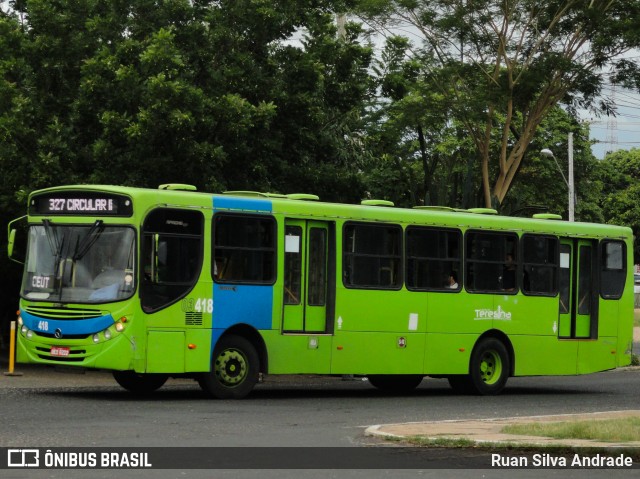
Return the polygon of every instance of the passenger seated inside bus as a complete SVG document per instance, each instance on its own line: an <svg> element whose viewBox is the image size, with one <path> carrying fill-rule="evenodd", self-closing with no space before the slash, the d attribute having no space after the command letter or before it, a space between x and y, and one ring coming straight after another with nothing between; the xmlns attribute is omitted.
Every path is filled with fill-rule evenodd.
<svg viewBox="0 0 640 479"><path fill-rule="evenodd" d="M514 261L512 253L507 253L506 258L505 264L503 269L502 282L502 289L506 291L514 291L516 288L516 265Z"/></svg>
<svg viewBox="0 0 640 479"><path fill-rule="evenodd" d="M448 278L446 283L446 287L449 289L458 289L459 285L458 284L457 274L455 271L451 271Z"/></svg>

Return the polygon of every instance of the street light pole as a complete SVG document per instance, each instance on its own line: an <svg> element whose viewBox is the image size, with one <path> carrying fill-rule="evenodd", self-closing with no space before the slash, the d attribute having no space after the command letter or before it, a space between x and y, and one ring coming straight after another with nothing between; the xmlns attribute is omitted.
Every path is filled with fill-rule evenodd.
<svg viewBox="0 0 640 479"><path fill-rule="evenodd" d="M574 179L573 156L573 133L569 132L568 135L568 180L565 176L553 152L549 149L543 149L540 153L545 156L553 158L568 189L568 219L571 223L575 221L575 194Z"/></svg>
<svg viewBox="0 0 640 479"><path fill-rule="evenodd" d="M574 221L575 201L574 173L573 162L573 134L571 131L568 135L568 175L569 179L568 183L569 195L569 209L568 214L570 223Z"/></svg>

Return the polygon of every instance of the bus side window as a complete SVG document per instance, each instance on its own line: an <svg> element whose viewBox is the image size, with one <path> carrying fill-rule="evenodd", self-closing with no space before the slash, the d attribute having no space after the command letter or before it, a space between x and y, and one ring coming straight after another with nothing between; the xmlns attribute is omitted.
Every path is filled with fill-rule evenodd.
<svg viewBox="0 0 640 479"><path fill-rule="evenodd" d="M517 244L518 238L516 234L510 233L499 233L479 231L467 231L466 236L466 271L465 284L468 291L489 293L506 292L515 293L519 289L515 281L517 268Z"/></svg>
<svg viewBox="0 0 640 479"><path fill-rule="evenodd" d="M157 208L149 213L145 219L142 230L142 253L144 273L141 283L141 301L143 309L148 312L154 311L173 303L188 293L194 286L200 274L202 262L202 255L204 218L201 212L168 208Z"/></svg>
<svg viewBox="0 0 640 479"><path fill-rule="evenodd" d="M601 258L600 263L600 289L602 297L606 299L618 299L623 295L625 284L627 271L626 264L626 244L620 241L607 240L602 242L600 250L600 254Z"/></svg>
<svg viewBox="0 0 640 479"><path fill-rule="evenodd" d="M261 216L223 213L214 215L214 231L213 252L212 257L217 260L212 267L213 278L218 282L253 284L271 284L275 283L276 263L276 224L273 218L269 216ZM216 271L220 266L222 270Z"/></svg>
<svg viewBox="0 0 640 479"><path fill-rule="evenodd" d="M408 289L419 291L456 291L460 289L461 280L461 232L457 230L451 230L442 228L420 227L409 226L406 231L406 268L407 274L406 283Z"/></svg>
<svg viewBox="0 0 640 479"><path fill-rule="evenodd" d="M401 259L402 255L402 228L397 225L383 225L363 223L349 223L344 226L343 241L343 281L346 287L374 289L400 289L402 285Z"/></svg>
<svg viewBox="0 0 640 479"><path fill-rule="evenodd" d="M558 278L559 242L557 237L529 234L524 234L522 240L523 262L522 289L525 294L529 294L555 296L558 291Z"/></svg>

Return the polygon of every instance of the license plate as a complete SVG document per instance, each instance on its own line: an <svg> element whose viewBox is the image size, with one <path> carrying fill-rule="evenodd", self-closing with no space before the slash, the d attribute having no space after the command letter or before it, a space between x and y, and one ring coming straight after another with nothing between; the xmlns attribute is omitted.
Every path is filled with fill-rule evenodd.
<svg viewBox="0 0 640 479"><path fill-rule="evenodd" d="M68 357L70 353L70 348L66 347L58 347L52 346L50 350L50 352L52 356L61 357Z"/></svg>

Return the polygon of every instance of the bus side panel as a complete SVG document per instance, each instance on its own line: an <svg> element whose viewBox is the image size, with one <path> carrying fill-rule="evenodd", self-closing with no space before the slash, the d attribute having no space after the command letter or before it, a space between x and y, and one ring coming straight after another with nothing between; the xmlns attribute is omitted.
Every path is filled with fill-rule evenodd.
<svg viewBox="0 0 640 479"><path fill-rule="evenodd" d="M404 291L349 289L343 288L338 291L336 303L336 316L335 332L344 331L363 331L412 333L426 331L426 322L427 296Z"/></svg>
<svg viewBox="0 0 640 479"><path fill-rule="evenodd" d="M598 324L597 333L598 337L609 336L617 336L618 332L618 326L620 310L620 305L621 301L606 300L600 299L598 310Z"/></svg>
<svg viewBox="0 0 640 479"><path fill-rule="evenodd" d="M211 356L211 347L212 335L210 329L186 329L186 336L185 363L185 372L201 372L210 370Z"/></svg>
<svg viewBox="0 0 640 479"><path fill-rule="evenodd" d="M185 331L154 330L149 330L147 336L147 351L148 359L145 373L182 373L185 369Z"/></svg>
<svg viewBox="0 0 640 479"><path fill-rule="evenodd" d="M618 362L617 366L627 366L631 364L634 335L634 306L633 283L629 280L626 293L619 303L619 310L617 335Z"/></svg>
<svg viewBox="0 0 640 479"><path fill-rule="evenodd" d="M261 285L219 284L215 283L214 287L213 328L220 329L226 329L236 324L247 324L259 330L271 329L272 325L273 299L273 285Z"/></svg>
<svg viewBox="0 0 640 479"><path fill-rule="evenodd" d="M515 376L546 375L552 373L556 375L575 375L577 371L578 341L572 340L560 340L552 336L525 336L515 335L509 337L513 347L515 359Z"/></svg>
<svg viewBox="0 0 640 479"><path fill-rule="evenodd" d="M426 306L427 296L406 291L339 288L337 297L334 329L333 352L331 360L331 374L423 374L424 342L424 333L426 329Z"/></svg>
<svg viewBox="0 0 640 479"><path fill-rule="evenodd" d="M602 337L597 341L578 341L578 357L577 374L585 374L616 368L616 353L617 339L614 337Z"/></svg>
<svg viewBox="0 0 640 479"><path fill-rule="evenodd" d="M478 338L478 334L452 334L430 333L426 335L424 362L426 374L440 375L443 374L467 374L469 371L469 362L471 353L474 345Z"/></svg>
<svg viewBox="0 0 640 479"><path fill-rule="evenodd" d="M343 331L335 333L331 372L331 374L424 374L424 350L425 334L421 333L367 332L351 332Z"/></svg>
<svg viewBox="0 0 640 479"><path fill-rule="evenodd" d="M429 292L413 294L421 294L428 298L427 333L442 333L467 335L471 334L477 336L491 327L491 320L488 315L481 314L493 310L493 300L490 295L470 294L463 291L455 293Z"/></svg>
<svg viewBox="0 0 640 479"><path fill-rule="evenodd" d="M332 346L333 337L326 335L283 335L278 331L262 331L267 350L269 361L269 374L330 374Z"/></svg>
<svg viewBox="0 0 640 479"><path fill-rule="evenodd" d="M633 295L626 291L619 301L613 300L600 300L599 311L598 338L611 337L616 337L615 347L616 353L616 367L626 366L631 363L631 356L633 344L633 326L634 316ZM630 279L627 284L632 284ZM628 286L626 289L631 290Z"/></svg>
<svg viewBox="0 0 640 479"><path fill-rule="evenodd" d="M494 295L494 307L495 315L493 327L502 331L508 336L517 335L549 336L557 339L558 331L558 297L526 296L522 294L515 295Z"/></svg>

